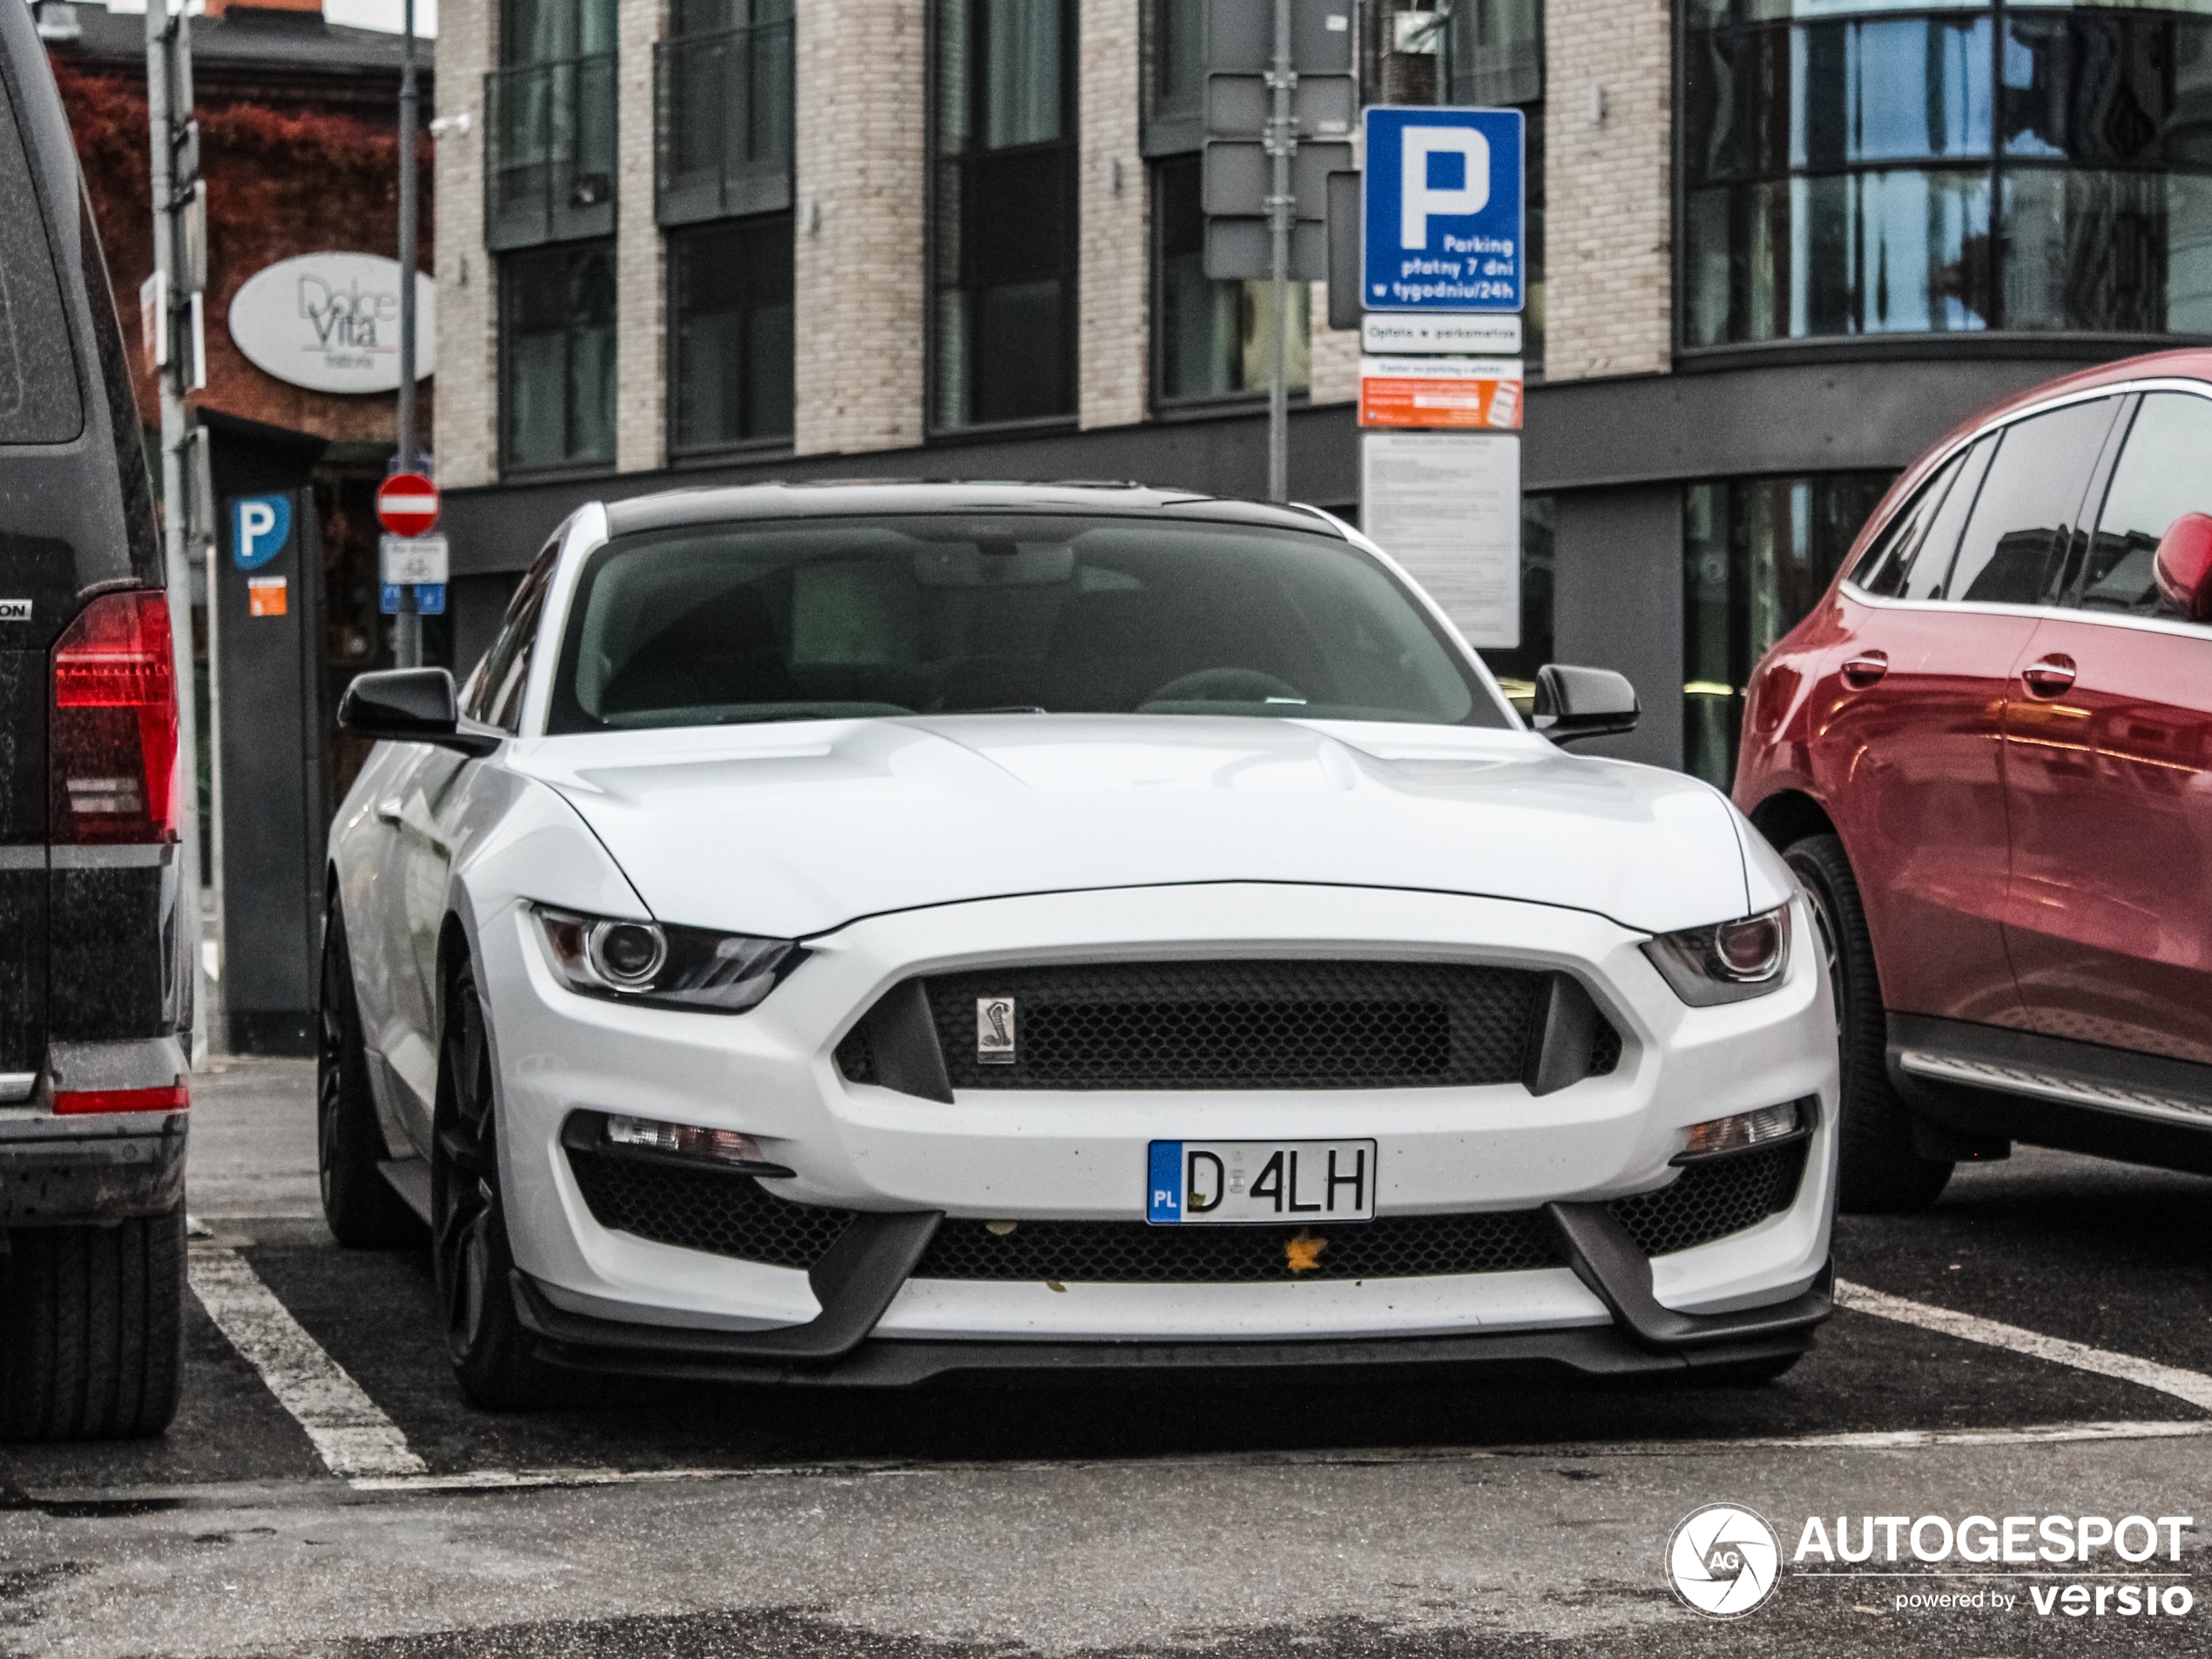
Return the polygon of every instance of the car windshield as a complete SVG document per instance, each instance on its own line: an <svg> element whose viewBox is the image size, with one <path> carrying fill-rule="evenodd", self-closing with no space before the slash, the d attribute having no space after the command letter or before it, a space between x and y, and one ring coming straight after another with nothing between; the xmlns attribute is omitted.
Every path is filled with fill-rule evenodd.
<svg viewBox="0 0 2212 1659"><path fill-rule="evenodd" d="M1335 536L1208 523L990 515L809 520L698 526L617 538L589 558L570 610L547 729L558 733L780 720L1000 711L1225 715L1508 726L1511 718L1401 584L1377 561Z"/></svg>

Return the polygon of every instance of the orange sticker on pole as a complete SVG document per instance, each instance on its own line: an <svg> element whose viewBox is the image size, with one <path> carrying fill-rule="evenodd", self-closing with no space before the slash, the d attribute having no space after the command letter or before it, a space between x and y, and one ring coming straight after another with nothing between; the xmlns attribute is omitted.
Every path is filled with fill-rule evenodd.
<svg viewBox="0 0 2212 1659"><path fill-rule="evenodd" d="M1521 424L1523 363L1514 359L1362 358L1358 422L1361 427L1451 430L1518 430Z"/></svg>

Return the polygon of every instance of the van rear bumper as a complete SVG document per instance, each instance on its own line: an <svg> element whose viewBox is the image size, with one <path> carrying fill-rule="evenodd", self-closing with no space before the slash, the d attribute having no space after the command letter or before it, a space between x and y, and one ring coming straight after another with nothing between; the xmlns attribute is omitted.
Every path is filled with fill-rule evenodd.
<svg viewBox="0 0 2212 1659"><path fill-rule="evenodd" d="M0 1228L96 1223L162 1214L174 1208L184 1197L188 1113L178 1111L88 1119L57 1118L48 1115L0 1115Z"/></svg>

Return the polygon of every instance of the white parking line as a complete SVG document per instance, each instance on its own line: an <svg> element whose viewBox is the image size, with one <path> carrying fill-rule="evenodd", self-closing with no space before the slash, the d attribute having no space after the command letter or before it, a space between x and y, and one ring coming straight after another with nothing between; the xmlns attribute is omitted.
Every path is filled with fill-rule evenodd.
<svg viewBox="0 0 2212 1659"><path fill-rule="evenodd" d="M339 1365L314 1342L242 1257L231 1248L194 1242L189 1249L189 1281L204 1310L239 1353L253 1365L279 1403L301 1425L332 1474L345 1478L421 1475L428 1467L408 1447L403 1434Z"/></svg>
<svg viewBox="0 0 2212 1659"><path fill-rule="evenodd" d="M2136 1384L2178 1398L2204 1410L2212 1411L2212 1376L2045 1335L2020 1327L1894 1296L1839 1279L1833 1288L1838 1306Z"/></svg>

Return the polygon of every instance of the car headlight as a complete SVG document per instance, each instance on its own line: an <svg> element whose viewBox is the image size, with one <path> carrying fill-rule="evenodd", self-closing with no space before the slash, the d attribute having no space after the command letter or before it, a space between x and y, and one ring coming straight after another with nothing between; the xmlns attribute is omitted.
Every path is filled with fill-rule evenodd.
<svg viewBox="0 0 2212 1659"><path fill-rule="evenodd" d="M538 906L534 911L550 963L570 989L585 995L657 1007L722 1013L740 1013L757 1006L807 953L795 941L634 920L596 917Z"/></svg>
<svg viewBox="0 0 2212 1659"><path fill-rule="evenodd" d="M1708 1006L1744 1000L1769 993L1781 985L1787 970L1791 936L1790 907L1786 904L1759 914L1659 935L1646 942L1642 948L1683 1001L1693 1006Z"/></svg>

